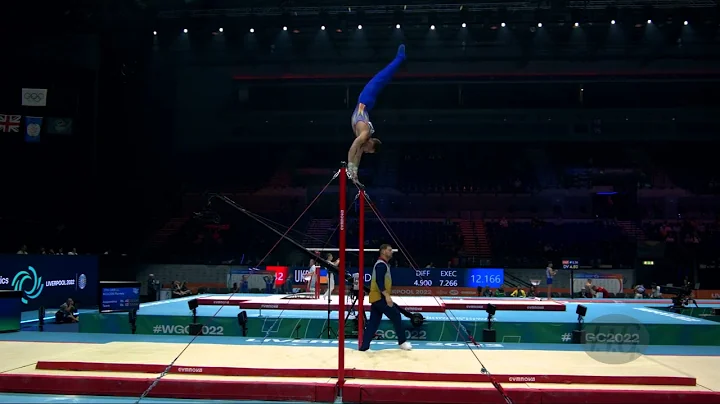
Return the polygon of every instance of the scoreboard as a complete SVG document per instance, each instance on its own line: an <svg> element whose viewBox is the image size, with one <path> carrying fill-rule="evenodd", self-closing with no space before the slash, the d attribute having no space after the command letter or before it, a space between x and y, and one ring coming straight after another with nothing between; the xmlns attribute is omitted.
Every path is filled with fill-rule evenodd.
<svg viewBox="0 0 720 404"><path fill-rule="evenodd" d="M499 288L504 282L504 270L499 268L441 269L431 268L414 270L394 269L392 272L393 284L400 286L435 287L446 287L473 288L482 287ZM411 271L415 274L413 279L408 279L404 276L407 271Z"/></svg>
<svg viewBox="0 0 720 404"><path fill-rule="evenodd" d="M562 262L562 269L569 270L575 270L579 269L579 261L575 259L563 259Z"/></svg>
<svg viewBox="0 0 720 404"><path fill-rule="evenodd" d="M396 267L391 269L393 287L407 288L417 290L424 290L429 293L433 290L437 291L443 289L447 291L453 290L484 288L500 288L504 283L504 269L500 268L429 268L417 269ZM308 272L308 268L292 268L290 273L292 284L299 286L304 284L304 277ZM368 267L364 273L364 283L370 283L372 268ZM353 274L358 272L358 268L348 268L347 273ZM325 272L327 270L321 270L321 277Z"/></svg>

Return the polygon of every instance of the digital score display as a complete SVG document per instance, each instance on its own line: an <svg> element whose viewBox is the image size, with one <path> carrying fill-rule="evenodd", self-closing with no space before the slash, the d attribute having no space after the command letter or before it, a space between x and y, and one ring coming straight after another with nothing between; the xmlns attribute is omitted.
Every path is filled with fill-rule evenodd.
<svg viewBox="0 0 720 404"><path fill-rule="evenodd" d="M433 287L473 287L471 288L484 287L497 288L503 285L504 281L504 270L500 268L482 268L460 269L436 269L427 269L415 270L415 278L407 286L404 281L396 284L400 286ZM396 273L400 271L395 271L392 276L395 284Z"/></svg>
<svg viewBox="0 0 720 404"><path fill-rule="evenodd" d="M562 269L567 270L575 270L579 269L579 262L578 260L570 259L563 259L562 262Z"/></svg>
<svg viewBox="0 0 720 404"><path fill-rule="evenodd" d="M99 310L101 313L118 312L128 312L139 309L140 305L140 282L100 282L99 293Z"/></svg>

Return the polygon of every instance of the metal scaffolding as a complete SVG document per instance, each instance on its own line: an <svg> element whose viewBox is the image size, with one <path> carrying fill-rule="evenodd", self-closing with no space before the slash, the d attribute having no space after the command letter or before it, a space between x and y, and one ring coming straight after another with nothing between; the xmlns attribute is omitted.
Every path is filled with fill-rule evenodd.
<svg viewBox="0 0 720 404"><path fill-rule="evenodd" d="M375 15L402 13L407 15L432 13L440 15L481 12L502 10L517 11L552 10L553 6L551 1L544 2L530 1L500 1L464 4L438 4L331 6L295 7L241 7L209 9L189 9L184 1L179 1L177 7L160 11L159 18L205 17L217 17L221 16L230 17L267 17L289 15L295 17L304 17L324 14L333 16L360 13L370 16ZM649 7L665 9L684 8L716 8L716 1L710 0L592 0L590 1L570 1L566 3L568 9L593 10L601 10L611 7L622 9L641 9Z"/></svg>

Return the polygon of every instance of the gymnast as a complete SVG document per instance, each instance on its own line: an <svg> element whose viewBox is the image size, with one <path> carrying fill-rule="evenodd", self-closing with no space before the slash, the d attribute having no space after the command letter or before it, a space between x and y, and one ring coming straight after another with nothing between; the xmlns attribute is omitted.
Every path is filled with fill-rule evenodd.
<svg viewBox="0 0 720 404"><path fill-rule="evenodd" d="M351 117L351 124L355 138L348 152L347 169L348 174L352 180L357 181L358 170L361 158L363 153L376 153L382 143L379 139L373 138L374 128L370 120L369 113L375 105L378 96L383 89L390 81L397 70L405 59L405 45L400 45L394 59L391 63L378 73L368 82L359 96L357 105Z"/></svg>

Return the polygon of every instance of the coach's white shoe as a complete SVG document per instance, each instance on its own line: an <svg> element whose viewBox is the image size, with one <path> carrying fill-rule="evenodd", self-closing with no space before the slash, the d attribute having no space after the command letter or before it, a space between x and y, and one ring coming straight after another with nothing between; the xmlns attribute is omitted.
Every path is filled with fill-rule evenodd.
<svg viewBox="0 0 720 404"><path fill-rule="evenodd" d="M411 343L406 341L398 347L400 347L400 349L408 351L413 349Z"/></svg>

